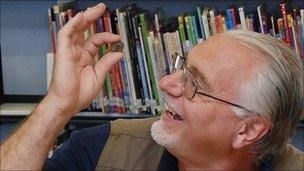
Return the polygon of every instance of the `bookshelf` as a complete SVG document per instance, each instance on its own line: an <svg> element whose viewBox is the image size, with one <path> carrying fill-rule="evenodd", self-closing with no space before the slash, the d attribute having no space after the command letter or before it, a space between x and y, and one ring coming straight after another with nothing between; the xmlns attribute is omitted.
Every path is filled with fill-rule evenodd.
<svg viewBox="0 0 304 171"><path fill-rule="evenodd" d="M0 87L3 87L3 96L0 95L2 103L1 108L1 118L20 120L28 115L38 101L39 102L43 97L47 90L46 54L50 52L51 48L47 16L47 9L58 2L54 0L44 1L28 0L30 1L11 1L5 0L0 2L1 10L1 56L2 76L3 82ZM198 5L215 7L220 11L227 9L230 5L245 6L247 12L256 11L256 7L262 3L267 4L268 12L274 14L279 15L279 5L282 0L274 0L270 1L264 0L251 0L247 1L237 0L190 0L186 3L182 0L173 1L169 0L142 1L138 0L133 1L129 0L122 1L120 0L105 0L104 2L111 10L134 3L143 9L147 9L152 15L157 7L161 7L165 12L166 17L178 16L183 13L194 13ZM106 120L123 117L129 118L148 117L152 115L140 115L112 114L96 112L80 112L73 120ZM87 1L75 0L75 7L78 9L85 9L102 1L91 0ZM303 0L290 0L290 6L303 8ZM5 122L2 120L1 125ZM19 108L23 110L18 111Z"/></svg>
<svg viewBox="0 0 304 171"><path fill-rule="evenodd" d="M24 95L43 96L46 92L46 54L51 52L47 19L47 9L57 3L55 0L42 1L10 1L6 0L0 1L1 7L1 38L3 81L4 95ZM233 4L238 5L245 5L249 12L255 10L259 3L267 3L269 13L279 13L278 6L281 0L264 1L256 0L245 1L239 0L205 0L201 1L197 0L189 0L186 4L184 0L169 1L171 0L144 1L134 0L136 1L127 0L123 1L119 0L105 0L106 5L111 9L115 9L131 3L136 3L144 9L148 9L151 13L155 10L157 6L161 6L165 11L166 16L177 16L184 12L194 12L197 5L201 4L216 7L220 10L224 10L229 6ZM84 9L89 6L96 4L101 1L88 0L90 1L76 1L76 8L80 8ZM295 7L304 5L302 0L291 0L291 6Z"/></svg>

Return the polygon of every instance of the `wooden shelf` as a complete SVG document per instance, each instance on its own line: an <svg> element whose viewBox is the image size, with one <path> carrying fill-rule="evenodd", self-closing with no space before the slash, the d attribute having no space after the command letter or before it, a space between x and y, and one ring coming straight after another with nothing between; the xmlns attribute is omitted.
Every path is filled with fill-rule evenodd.
<svg viewBox="0 0 304 171"><path fill-rule="evenodd" d="M28 116L35 107L36 107L37 103L5 103L0 105L0 116L3 117L24 117ZM128 114L112 113L92 112L80 112L73 117L74 118L100 118L105 118L103 119L110 118L140 118L151 117L155 117L155 115L149 114Z"/></svg>

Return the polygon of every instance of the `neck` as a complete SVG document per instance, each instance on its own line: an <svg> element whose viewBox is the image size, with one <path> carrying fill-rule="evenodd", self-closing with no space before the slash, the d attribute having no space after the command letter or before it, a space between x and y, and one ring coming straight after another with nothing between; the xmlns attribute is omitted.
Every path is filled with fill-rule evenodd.
<svg viewBox="0 0 304 171"><path fill-rule="evenodd" d="M216 158L208 156L202 156L193 155L186 157L177 157L178 159L178 164L179 170L258 170L258 168L255 163L256 159L255 157L254 157L250 154L239 155L235 155L231 154L232 155L228 157L220 158L216 157Z"/></svg>

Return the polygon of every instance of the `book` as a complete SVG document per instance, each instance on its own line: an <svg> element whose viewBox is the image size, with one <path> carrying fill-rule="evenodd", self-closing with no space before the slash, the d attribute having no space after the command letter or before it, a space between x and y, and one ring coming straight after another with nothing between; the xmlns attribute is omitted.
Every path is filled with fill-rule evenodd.
<svg viewBox="0 0 304 171"><path fill-rule="evenodd" d="M194 46L196 43L195 37L193 32L191 20L191 16L187 15L189 16L185 16L184 18L186 30L188 40L191 42L191 46Z"/></svg>
<svg viewBox="0 0 304 171"><path fill-rule="evenodd" d="M215 10L214 9L210 9L209 12L210 19L210 23L212 35L217 34L216 24L215 17Z"/></svg>
<svg viewBox="0 0 304 171"><path fill-rule="evenodd" d="M186 37L184 25L184 16L182 15L180 16L178 16L178 24L179 22L178 30L180 39L182 46L182 50L184 54L186 51L186 46L185 41L187 40Z"/></svg>
<svg viewBox="0 0 304 171"><path fill-rule="evenodd" d="M203 27L204 27L205 37L207 40L211 35L209 25L209 18L208 20L209 16L208 17L209 13L209 8L207 7L205 7L203 11L203 13L201 17L202 17Z"/></svg>
<svg viewBox="0 0 304 171"><path fill-rule="evenodd" d="M247 30L246 18L245 17L244 6L238 8L239 14L241 25L241 29L243 30Z"/></svg>
<svg viewBox="0 0 304 171"><path fill-rule="evenodd" d="M274 17L274 15L272 15L271 18L271 26L270 35L273 35L271 36L276 37L277 33L276 34L276 29L275 25L276 25Z"/></svg>
<svg viewBox="0 0 304 171"><path fill-rule="evenodd" d="M267 14L266 10L267 12L267 8L266 4L262 4L258 6L257 9L259 21L260 32L263 34L268 34L268 27Z"/></svg>
<svg viewBox="0 0 304 171"><path fill-rule="evenodd" d="M189 19L190 19L191 27L191 31L193 35L194 44L195 46L198 42L199 38L197 26L196 20L196 16L192 15L191 15ZM182 54L181 52L180 54Z"/></svg>
<svg viewBox="0 0 304 171"><path fill-rule="evenodd" d="M198 6L196 7L197 11L197 16L199 23L200 37L202 40L206 39L205 34L203 23L202 19L201 15L202 17L202 6Z"/></svg>
<svg viewBox="0 0 304 171"><path fill-rule="evenodd" d="M282 32L283 35L284 33L284 41L289 44L291 44L291 30L289 29L287 13L286 5L285 3L281 3L280 5L280 9L282 17L284 29Z"/></svg>

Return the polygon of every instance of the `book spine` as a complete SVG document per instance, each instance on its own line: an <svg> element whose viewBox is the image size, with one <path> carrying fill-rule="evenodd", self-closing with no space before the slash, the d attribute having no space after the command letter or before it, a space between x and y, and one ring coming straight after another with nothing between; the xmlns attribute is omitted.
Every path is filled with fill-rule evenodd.
<svg viewBox="0 0 304 171"><path fill-rule="evenodd" d="M197 8L196 6L197 11L197 15L199 23L201 35L201 39L204 40L206 39L205 34L203 23L202 19L201 15L202 17L201 8L199 5Z"/></svg>
<svg viewBox="0 0 304 171"><path fill-rule="evenodd" d="M222 16L221 15L217 15L215 18L215 21L217 33L223 33L224 31L222 19Z"/></svg>
<svg viewBox="0 0 304 171"><path fill-rule="evenodd" d="M148 31L147 24L144 13L142 13L141 12L140 17L142 32L144 47L146 53L148 68L151 84L153 96L157 103L159 103L159 98L157 93L157 89L156 86L158 86L155 81L155 77L153 73L153 69L152 65L150 52L149 52L147 39Z"/></svg>
<svg viewBox="0 0 304 171"><path fill-rule="evenodd" d="M161 40L157 37L155 40L156 52L156 54L157 52L156 57L158 57L158 60L159 70L160 74L159 72L160 78L161 78L166 75L167 75L167 70L164 57L162 44Z"/></svg>
<svg viewBox="0 0 304 171"><path fill-rule="evenodd" d="M141 29L135 21L134 20L133 26L135 30L134 29L136 44L136 48L138 63L141 79L143 90L143 98L144 104L142 105L147 105L149 101L152 97L152 93L149 79L148 74L146 74L147 70L146 63L145 49L144 49L141 31Z"/></svg>
<svg viewBox="0 0 304 171"><path fill-rule="evenodd" d="M199 39L197 27L196 18L195 16L190 16L191 26L191 30L192 28L191 32L192 30L195 46L198 42L198 38ZM181 52L180 54L182 54Z"/></svg>
<svg viewBox="0 0 304 171"><path fill-rule="evenodd" d="M183 55L182 47L180 39L178 30L174 32L175 39L176 41L177 49L176 53L177 52L182 55Z"/></svg>
<svg viewBox="0 0 304 171"><path fill-rule="evenodd" d="M293 9L292 17L293 19L293 32L295 45L295 49L298 53L300 56L301 52L300 44L299 33L298 17L297 15L298 13L297 9Z"/></svg>
<svg viewBox="0 0 304 171"><path fill-rule="evenodd" d="M280 3L280 9L282 16L284 27L284 41L289 44L290 44L291 40L291 36L290 31L288 28L289 28L288 23L287 13L286 4L282 3L281 5Z"/></svg>
<svg viewBox="0 0 304 171"><path fill-rule="evenodd" d="M246 23L245 15L244 8L245 7L240 7L238 8L239 14L241 25L241 29L243 30L247 30Z"/></svg>
<svg viewBox="0 0 304 171"><path fill-rule="evenodd" d="M156 85L159 85L159 81L160 77L159 78L158 71L157 62L154 49L155 49L153 44L154 40L154 37L153 32L150 32L150 36L149 34L148 39L149 50L151 54L152 63L153 69L154 67L153 72L154 76L155 74L155 79ZM157 91L158 97L161 97L161 92L159 86L155 87L158 89L156 89ZM152 111L151 109L152 114L156 114L154 109L152 105ZM156 101L156 105L160 105L160 99L157 103ZM150 105L155 104L154 102L150 102Z"/></svg>
<svg viewBox="0 0 304 171"><path fill-rule="evenodd" d="M233 24L233 29L237 29L237 21L236 17L237 17L236 13L235 8L232 8L231 11L232 20Z"/></svg>
<svg viewBox="0 0 304 171"><path fill-rule="evenodd" d="M195 43L194 36L192 32L191 25L190 17L188 16L186 16L184 17L186 29L188 39L191 43L191 45L192 47Z"/></svg>
<svg viewBox="0 0 304 171"><path fill-rule="evenodd" d="M272 14L271 19L271 35L274 37L276 37L276 33L275 24L274 16Z"/></svg>
<svg viewBox="0 0 304 171"><path fill-rule="evenodd" d="M158 16L159 15L155 14L155 22L157 27L155 28L157 28L156 32L158 43L159 43L158 46L159 58L160 56L161 61L163 61L163 72L166 76L169 72L169 64L167 58L166 52L165 49L165 45L164 40L161 33L160 34L159 21Z"/></svg>
<svg viewBox="0 0 304 171"><path fill-rule="evenodd" d="M179 16L178 18L179 24L178 28L179 32L179 34L181 42L183 49L183 53L187 52L184 50L186 50L185 47L186 36L185 31L183 19L183 16Z"/></svg>
<svg viewBox="0 0 304 171"><path fill-rule="evenodd" d="M147 87L148 93L148 99L152 99L153 97L152 87L151 84L149 74L148 66L145 53L144 44L142 35L142 31L140 27L138 27L139 34L139 38L140 42L139 43L142 55L142 60L144 76L146 78L146 82L145 83Z"/></svg>
<svg viewBox="0 0 304 171"><path fill-rule="evenodd" d="M262 11L262 8L261 10L262 6L263 5L259 5L257 8L258 18L259 18L260 32L263 34L265 34L265 32L263 28L263 24L262 13L261 15Z"/></svg>
<svg viewBox="0 0 304 171"><path fill-rule="evenodd" d="M138 38L138 29L137 31L138 23L138 14L133 14L133 8L130 6L131 7L127 8L126 15L127 22L128 28L127 26L128 32L128 38L130 49L130 56L132 68L134 79L135 89L137 101L136 106L138 109L142 111L142 106L145 105L145 101L144 94L143 86L140 73L140 69L139 64L137 58L135 38L136 35Z"/></svg>
<svg viewBox="0 0 304 171"><path fill-rule="evenodd" d="M211 9L209 12L210 19L210 23L212 32L212 35L217 34L216 26L215 19L215 14L214 10Z"/></svg>
<svg viewBox="0 0 304 171"><path fill-rule="evenodd" d="M259 20L260 32L263 34L268 34L268 26L267 17L268 19L267 14L267 8L265 4L262 4L258 6L257 9L258 16Z"/></svg>
<svg viewBox="0 0 304 171"><path fill-rule="evenodd" d="M208 20L208 16L207 15L203 13L201 17L202 19L204 30L205 34L205 38L208 39L210 36L210 32Z"/></svg>
<svg viewBox="0 0 304 171"><path fill-rule="evenodd" d="M227 28L228 30L232 30L233 28L233 21L231 11L231 9L226 9L227 23Z"/></svg>
<svg viewBox="0 0 304 171"><path fill-rule="evenodd" d="M293 28L293 19L291 15L289 13L287 16L288 26L288 28L290 36L290 43L289 43L292 48L295 48L295 42L293 34L294 34L293 30L292 26Z"/></svg>
<svg viewBox="0 0 304 171"><path fill-rule="evenodd" d="M166 63L170 64L171 63L171 59L169 58L171 58L169 53L168 40L168 33L164 33L163 35L164 47L166 55L166 59L165 57ZM169 68L169 72L171 69L172 68ZM188 41L189 43L189 40L185 41L187 42ZM167 73L170 74L170 72ZM169 64L168 66L170 66Z"/></svg>
<svg viewBox="0 0 304 171"><path fill-rule="evenodd" d="M277 23L278 30L279 36L280 39L284 41L285 41L285 30L284 25L283 18L278 18Z"/></svg>

